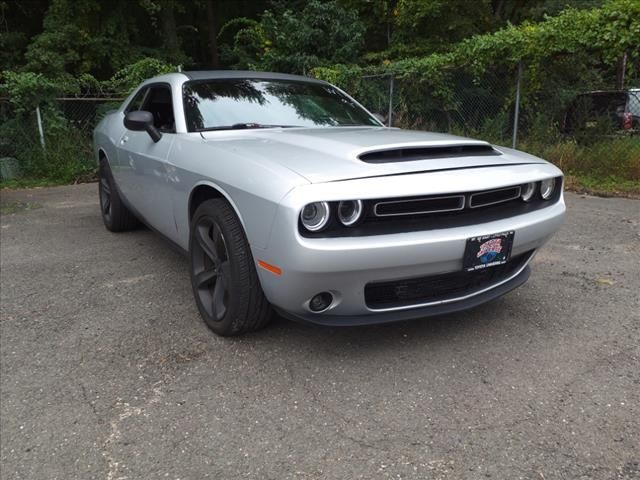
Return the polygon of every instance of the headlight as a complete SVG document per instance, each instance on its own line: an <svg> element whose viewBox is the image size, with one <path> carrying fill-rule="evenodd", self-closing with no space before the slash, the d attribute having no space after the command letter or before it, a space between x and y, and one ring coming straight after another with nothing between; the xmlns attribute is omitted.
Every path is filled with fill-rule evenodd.
<svg viewBox="0 0 640 480"><path fill-rule="evenodd" d="M541 182L541 186L540 191L541 197L545 200L549 200L552 196L554 192L556 185L556 178L549 178L551 179L546 179Z"/></svg>
<svg viewBox="0 0 640 480"><path fill-rule="evenodd" d="M521 197L524 202L528 202L532 200L534 195L536 191L536 182L526 184L522 189L522 192Z"/></svg>
<svg viewBox="0 0 640 480"><path fill-rule="evenodd" d="M361 217L363 211L362 200L351 200L349 201L341 201L338 206L338 217L341 223L345 226L351 226L356 224Z"/></svg>
<svg viewBox="0 0 640 480"><path fill-rule="evenodd" d="M306 205L301 212L300 217L302 223L307 230L314 232L322 230L328 223L330 216L330 210L327 202L315 202Z"/></svg>

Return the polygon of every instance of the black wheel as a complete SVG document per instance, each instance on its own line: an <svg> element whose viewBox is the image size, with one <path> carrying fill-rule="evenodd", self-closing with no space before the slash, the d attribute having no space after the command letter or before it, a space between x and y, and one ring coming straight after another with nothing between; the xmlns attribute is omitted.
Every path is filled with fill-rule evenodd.
<svg viewBox="0 0 640 480"><path fill-rule="evenodd" d="M238 217L228 203L221 199L212 199L204 202L197 208L191 222L190 256L191 260L191 278L194 295L199 311L209 328L219 335L226 336L238 335L261 328L269 322L272 316L271 308L262 291L248 243Z"/></svg>
<svg viewBox="0 0 640 480"><path fill-rule="evenodd" d="M99 171L99 195L102 218L106 228L113 232L119 232L132 230L136 228L139 223L137 219L123 203L118 193L107 161L104 158L100 160Z"/></svg>

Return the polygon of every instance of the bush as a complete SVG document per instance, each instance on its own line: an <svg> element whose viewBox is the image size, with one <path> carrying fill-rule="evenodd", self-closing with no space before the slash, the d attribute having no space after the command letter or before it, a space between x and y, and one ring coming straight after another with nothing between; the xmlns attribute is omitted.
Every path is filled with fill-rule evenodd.
<svg viewBox="0 0 640 480"><path fill-rule="evenodd" d="M83 177L92 177L95 167L91 146L83 132L68 122L55 107L47 106L41 108L42 119L45 133L45 148L42 147L38 130L35 112L26 112L4 122L0 126L0 139L12 139L11 143L4 145L2 154L17 158L19 167L19 178L26 180L45 180L52 183L72 183Z"/></svg>

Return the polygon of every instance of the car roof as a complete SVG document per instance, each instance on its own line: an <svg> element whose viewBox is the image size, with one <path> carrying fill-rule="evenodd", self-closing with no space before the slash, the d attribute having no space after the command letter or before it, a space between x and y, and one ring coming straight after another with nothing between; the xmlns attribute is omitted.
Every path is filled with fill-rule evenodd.
<svg viewBox="0 0 640 480"><path fill-rule="evenodd" d="M317 83L326 83L324 81L304 76L298 75L269 72L234 70L204 70L202 71L185 71L180 72L191 80L203 80L226 79L253 79L276 80L282 80L297 81Z"/></svg>

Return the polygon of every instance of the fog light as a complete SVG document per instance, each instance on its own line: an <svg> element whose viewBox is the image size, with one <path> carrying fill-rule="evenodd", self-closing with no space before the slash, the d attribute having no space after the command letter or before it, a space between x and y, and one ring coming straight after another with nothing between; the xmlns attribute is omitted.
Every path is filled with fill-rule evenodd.
<svg viewBox="0 0 640 480"><path fill-rule="evenodd" d="M521 197L524 202L530 202L533 198L536 191L536 183L532 182L527 184L522 188L522 192Z"/></svg>
<svg viewBox="0 0 640 480"><path fill-rule="evenodd" d="M323 292L316 295L310 300L309 305L309 309L314 312L320 312L327 309L331 304L333 300L332 294L328 292Z"/></svg>
<svg viewBox="0 0 640 480"><path fill-rule="evenodd" d="M338 206L338 217L341 223L346 226L352 226L357 223L360 218L362 214L362 200L352 200L350 201L341 201Z"/></svg>
<svg viewBox="0 0 640 480"><path fill-rule="evenodd" d="M546 179L541 182L541 186L540 190L541 196L544 200L549 200L552 196L554 192L556 184L556 178L549 178L551 179Z"/></svg>

